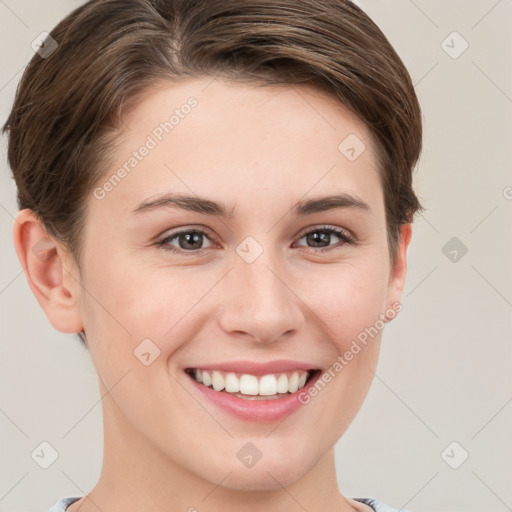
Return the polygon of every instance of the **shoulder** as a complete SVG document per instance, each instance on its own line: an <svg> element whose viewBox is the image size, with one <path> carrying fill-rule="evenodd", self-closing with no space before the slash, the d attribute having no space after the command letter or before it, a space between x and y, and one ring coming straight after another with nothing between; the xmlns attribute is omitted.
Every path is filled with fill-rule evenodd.
<svg viewBox="0 0 512 512"><path fill-rule="evenodd" d="M393 508L374 498L355 498L355 497L351 499L367 505L372 508L376 512L407 512L406 510ZM51 507L46 512L65 512L67 507L77 500L81 499L81 497L62 497Z"/></svg>
<svg viewBox="0 0 512 512"><path fill-rule="evenodd" d="M65 512L67 507L74 502L82 498L80 497L62 497L51 507L46 511L49 512Z"/></svg>
<svg viewBox="0 0 512 512"><path fill-rule="evenodd" d="M389 506L374 498L355 498L355 497L351 499L367 505L372 508L376 512L409 512L404 509L397 509Z"/></svg>

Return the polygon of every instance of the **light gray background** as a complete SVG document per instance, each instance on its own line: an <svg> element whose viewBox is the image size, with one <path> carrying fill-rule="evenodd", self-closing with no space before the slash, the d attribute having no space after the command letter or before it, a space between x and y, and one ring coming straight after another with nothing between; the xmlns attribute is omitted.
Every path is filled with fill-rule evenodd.
<svg viewBox="0 0 512 512"><path fill-rule="evenodd" d="M425 128L424 150L415 177L416 190L427 210L415 223L409 255L409 270L401 314L385 328L378 370L365 404L336 449L340 490L350 496L374 496L393 506L419 512L497 512L512 510L512 379L511 375L512 257L512 72L512 0L449 1L403 0L361 0L356 2L366 10L387 35L410 71L423 108ZM0 209L0 379L0 512L43 511L64 495L83 495L95 485L100 473L103 446L101 405L95 372L88 355L73 336L55 332L30 291L15 254L11 233L16 212L15 189L6 161L6 138L1 144ZM6 119L21 72L33 53L30 44L41 32L48 31L80 1L0 0L0 122ZM32 460L31 453L44 440L58 450L58 460L45 471ZM454 30L470 45L457 59L451 57L441 45ZM469 251L455 263L441 250L455 236ZM440 455L453 440L460 444L446 458L454 465L465 449L470 457L457 469L452 469ZM462 40L450 35L444 47L453 54L462 48Z"/></svg>

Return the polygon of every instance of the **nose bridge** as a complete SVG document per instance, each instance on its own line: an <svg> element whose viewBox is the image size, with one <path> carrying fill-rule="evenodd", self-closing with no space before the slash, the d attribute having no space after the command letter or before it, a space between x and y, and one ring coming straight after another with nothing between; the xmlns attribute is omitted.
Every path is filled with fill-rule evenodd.
<svg viewBox="0 0 512 512"><path fill-rule="evenodd" d="M288 282L284 265L280 262L276 252L253 239L249 237L238 246L234 262L234 269L229 275L221 321L223 329L227 332L243 334L249 337L262 342L270 342L278 339L287 333L298 330L303 319L298 301Z"/></svg>

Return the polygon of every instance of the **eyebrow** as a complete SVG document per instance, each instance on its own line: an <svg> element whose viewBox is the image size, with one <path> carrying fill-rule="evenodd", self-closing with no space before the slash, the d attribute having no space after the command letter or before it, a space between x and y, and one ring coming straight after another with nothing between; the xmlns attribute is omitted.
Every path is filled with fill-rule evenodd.
<svg viewBox="0 0 512 512"><path fill-rule="evenodd" d="M143 201L132 211L132 215L165 207L172 207L202 214L220 217L230 219L234 217L234 206L229 210L225 204L197 196L190 196L178 194L165 194ZM360 198L346 193L339 193L339 194L299 201L292 207L292 213L298 216L303 216L335 209L355 208L363 211L372 212L370 206Z"/></svg>

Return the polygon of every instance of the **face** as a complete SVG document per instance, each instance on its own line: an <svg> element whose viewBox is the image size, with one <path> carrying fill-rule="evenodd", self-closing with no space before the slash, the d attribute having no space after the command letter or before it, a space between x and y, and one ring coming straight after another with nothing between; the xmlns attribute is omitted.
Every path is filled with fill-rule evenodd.
<svg viewBox="0 0 512 512"><path fill-rule="evenodd" d="M200 79L155 87L124 117L124 127L107 173L89 198L81 272L80 314L103 394L111 390L103 401L106 439L112 451L125 449L128 443L144 447L139 456L182 468L214 484L230 473L223 486L240 489L272 489L296 481L317 463L345 431L362 404L376 367L384 316L395 313L404 275L393 274L388 255L383 191L379 177L374 143L365 125L335 100L309 87L243 85L227 81Z"/></svg>

